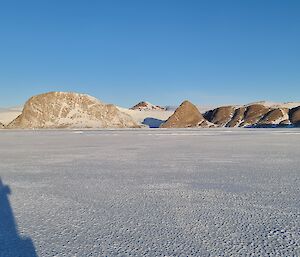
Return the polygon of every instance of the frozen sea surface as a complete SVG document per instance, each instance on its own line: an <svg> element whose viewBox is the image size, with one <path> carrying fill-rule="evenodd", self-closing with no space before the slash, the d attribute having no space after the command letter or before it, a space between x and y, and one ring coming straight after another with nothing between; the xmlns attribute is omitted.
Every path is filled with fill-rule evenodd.
<svg viewBox="0 0 300 257"><path fill-rule="evenodd" d="M0 230L0 257L65 256L300 256L300 129L263 129L159 130L146 130L55 131L0 131Z"/></svg>

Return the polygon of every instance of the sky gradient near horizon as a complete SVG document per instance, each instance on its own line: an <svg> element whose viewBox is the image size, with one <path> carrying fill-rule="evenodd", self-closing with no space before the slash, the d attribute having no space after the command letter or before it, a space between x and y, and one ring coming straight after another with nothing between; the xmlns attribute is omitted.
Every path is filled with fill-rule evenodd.
<svg viewBox="0 0 300 257"><path fill-rule="evenodd" d="M239 104L262 100L277 102L300 101L300 0L229 0L225 1L209 0L129 0L123 1L119 0L38 0L34 1L0 0L0 107L16 106L24 103L30 96L49 91L72 91L90 94L105 102L128 107L143 99L161 105L178 105L183 99L188 99L197 104Z"/></svg>

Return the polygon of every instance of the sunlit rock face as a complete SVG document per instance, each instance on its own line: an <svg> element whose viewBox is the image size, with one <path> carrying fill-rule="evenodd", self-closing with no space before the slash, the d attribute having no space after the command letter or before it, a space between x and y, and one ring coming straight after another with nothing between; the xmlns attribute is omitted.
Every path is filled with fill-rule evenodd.
<svg viewBox="0 0 300 257"><path fill-rule="evenodd" d="M29 128L134 128L138 126L134 120L128 115L118 110L114 105L102 103L97 99L88 95L68 92L51 92L31 97L28 101L27 100L21 115L19 116L8 125L8 128L20 128L24 129Z"/></svg>
<svg viewBox="0 0 300 257"><path fill-rule="evenodd" d="M161 128L179 128L198 127L207 127L214 126L214 125L208 122L199 111L195 105L188 101L184 101L176 110L172 116L164 123L161 126Z"/></svg>

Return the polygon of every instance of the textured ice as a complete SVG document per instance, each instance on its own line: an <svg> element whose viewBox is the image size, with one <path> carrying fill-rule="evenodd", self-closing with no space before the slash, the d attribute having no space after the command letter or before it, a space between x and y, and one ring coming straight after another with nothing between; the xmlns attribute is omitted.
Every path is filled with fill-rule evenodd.
<svg viewBox="0 0 300 257"><path fill-rule="evenodd" d="M54 131L0 131L0 174L3 184L0 189L0 257L49 256L300 256L300 129L270 129L146 130Z"/></svg>

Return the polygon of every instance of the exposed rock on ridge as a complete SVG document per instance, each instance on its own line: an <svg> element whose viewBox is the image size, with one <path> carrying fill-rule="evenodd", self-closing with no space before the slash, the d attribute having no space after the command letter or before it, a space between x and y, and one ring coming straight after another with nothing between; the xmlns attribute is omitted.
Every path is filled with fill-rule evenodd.
<svg viewBox="0 0 300 257"><path fill-rule="evenodd" d="M290 125L291 123L295 124L296 119L289 121L289 109L280 106L274 107L270 106L266 106L262 104L251 104L244 106L238 107L232 106L220 107L209 111L204 114L204 116L208 121L213 123L221 127L245 127L258 126L265 127L272 126L281 126ZM294 116L293 115L290 110L290 116Z"/></svg>
<svg viewBox="0 0 300 257"><path fill-rule="evenodd" d="M80 128L116 128L139 127L130 116L118 110L114 105L108 104L104 104L95 98L88 95L65 92L51 92L31 97L28 101L27 101L21 114L6 127L11 128Z"/></svg>
<svg viewBox="0 0 300 257"><path fill-rule="evenodd" d="M131 108L129 109L132 110L149 111L153 110L157 110L161 111L166 109L162 107L157 105L154 105L148 102L144 101L143 101L141 102L140 102Z"/></svg>
<svg viewBox="0 0 300 257"><path fill-rule="evenodd" d="M271 109L258 123L258 125L290 125L291 123L290 124L288 113L289 113L289 109L285 108L279 108L277 109Z"/></svg>
<svg viewBox="0 0 300 257"><path fill-rule="evenodd" d="M205 113L204 116L207 120L219 126L224 126L232 119L234 111L234 107L232 106L225 106L223 107L219 107L213 110L211 110Z"/></svg>

